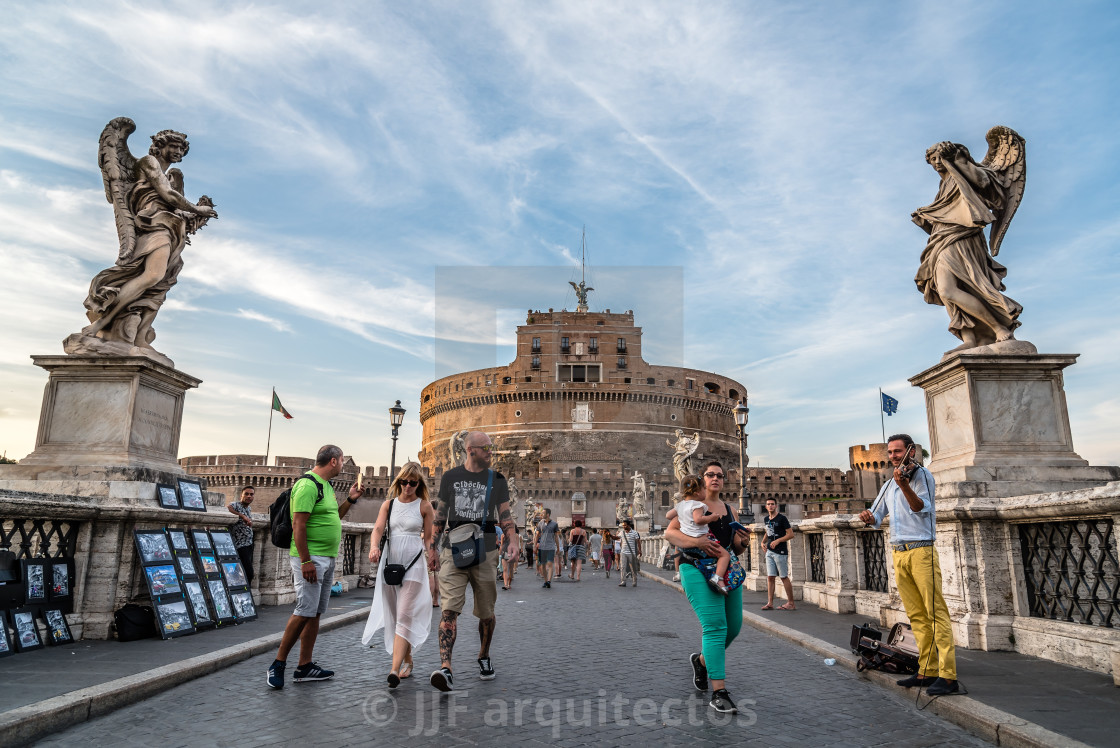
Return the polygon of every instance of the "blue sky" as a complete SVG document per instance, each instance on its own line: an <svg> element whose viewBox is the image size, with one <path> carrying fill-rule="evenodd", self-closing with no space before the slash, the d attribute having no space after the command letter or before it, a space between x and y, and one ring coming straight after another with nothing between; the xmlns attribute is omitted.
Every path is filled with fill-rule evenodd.
<svg viewBox="0 0 1120 748"><path fill-rule="evenodd" d="M1018 335L1043 351L1083 354L1065 376L1075 447L1092 464L1120 463L1117 286L1120 7L1113 3L939 2L906 3L473 2L469 3L6 3L0 34L0 391L0 450L18 459L32 450L45 377L28 356L61 352L61 340L84 325L82 302L92 276L116 258L116 236L96 163L97 135L113 116L135 119L132 151L144 153L148 135L166 127L188 132L192 149L183 164L188 198L211 195L221 216L195 237L178 283L156 320L156 347L205 383L188 395L180 453L263 453L273 385L296 420L273 424L272 454L309 455L323 442L336 442L363 465L389 463L387 408L398 398L408 410L397 459L419 451L418 392L441 368L437 352L469 343L484 367L509 356L510 328L526 308L573 308L581 230L586 225L596 308L633 309L649 340L669 357L739 379L750 389L752 465L845 466L848 445L879 440L878 387L901 402L887 426L927 441L923 395L906 382L955 345L943 308L925 305L912 282L925 237L908 216L935 196L938 177L924 161L924 149L941 139L964 143L980 159L988 127L1008 124L1028 141L1026 196L1002 246L1009 295L1025 306ZM500 313L441 314L478 294L478 273L488 266L514 280L485 304Z"/></svg>

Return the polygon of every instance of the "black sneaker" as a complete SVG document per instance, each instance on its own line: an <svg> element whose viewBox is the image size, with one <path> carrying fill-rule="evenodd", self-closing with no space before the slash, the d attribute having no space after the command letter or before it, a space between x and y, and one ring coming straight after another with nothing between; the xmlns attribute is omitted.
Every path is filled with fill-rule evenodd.
<svg viewBox="0 0 1120 748"><path fill-rule="evenodd" d="M495 679L495 672L491 662L490 658L481 658L477 660L479 666L480 676L479 674L480 680L486 681Z"/></svg>
<svg viewBox="0 0 1120 748"><path fill-rule="evenodd" d="M542 586L542 587L547 589L551 589L551 583L550 581L546 581Z"/></svg>
<svg viewBox="0 0 1120 748"><path fill-rule="evenodd" d="M709 707L720 713L728 713L733 714L737 713L737 709L734 703L731 699L726 689L720 689L713 692L712 698L709 703Z"/></svg>
<svg viewBox="0 0 1120 748"><path fill-rule="evenodd" d="M690 660L694 675L694 686L699 691L706 692L708 687L708 676L706 668L701 659L700 653L691 653Z"/></svg>
<svg viewBox="0 0 1120 748"><path fill-rule="evenodd" d="M282 661L276 660L269 667L267 673L267 683L270 688L278 690L284 688L284 674L286 663Z"/></svg>
<svg viewBox="0 0 1120 748"><path fill-rule="evenodd" d="M316 663L312 662L305 665L297 667L293 673L293 682L318 681L328 680L334 676L334 671L327 670L319 667Z"/></svg>
<svg viewBox="0 0 1120 748"><path fill-rule="evenodd" d="M959 683L955 680L948 680L938 677L926 690L926 694L932 697L948 695L959 693Z"/></svg>
<svg viewBox="0 0 1120 748"><path fill-rule="evenodd" d="M453 690L453 678L451 670L445 667L441 668L433 672L430 677L430 684L441 692L449 692Z"/></svg>

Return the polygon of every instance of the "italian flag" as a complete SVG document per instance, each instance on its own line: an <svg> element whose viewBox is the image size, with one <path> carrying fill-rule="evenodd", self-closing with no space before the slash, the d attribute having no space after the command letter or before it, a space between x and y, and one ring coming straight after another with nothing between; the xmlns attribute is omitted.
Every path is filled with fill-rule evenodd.
<svg viewBox="0 0 1120 748"><path fill-rule="evenodd" d="M276 411L281 413L285 419L292 419L293 417L282 405L274 390L273 392L272 405L272 410Z"/></svg>

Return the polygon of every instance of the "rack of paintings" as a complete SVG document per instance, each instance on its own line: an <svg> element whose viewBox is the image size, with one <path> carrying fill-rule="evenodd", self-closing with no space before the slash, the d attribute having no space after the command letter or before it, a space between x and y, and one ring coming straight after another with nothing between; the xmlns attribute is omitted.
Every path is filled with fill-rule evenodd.
<svg viewBox="0 0 1120 748"><path fill-rule="evenodd" d="M56 558L38 557L17 559L14 551L0 551L0 643L0 657L44 647L44 639L39 630L36 619L41 617L45 624L46 635L45 642L52 645L70 643L74 640L65 616L73 611L73 594L74 562L72 558L60 557Z"/></svg>
<svg viewBox="0 0 1120 748"><path fill-rule="evenodd" d="M238 621L251 620L257 617L246 573L241 563L229 531L224 529L210 531L212 542L230 598L234 614Z"/></svg>
<svg viewBox="0 0 1120 748"><path fill-rule="evenodd" d="M229 531L224 529L213 530L168 528L164 530L135 530L134 535L144 578L148 586L161 635L165 638L187 634L217 626L256 619L257 615L246 573L240 562Z"/></svg>

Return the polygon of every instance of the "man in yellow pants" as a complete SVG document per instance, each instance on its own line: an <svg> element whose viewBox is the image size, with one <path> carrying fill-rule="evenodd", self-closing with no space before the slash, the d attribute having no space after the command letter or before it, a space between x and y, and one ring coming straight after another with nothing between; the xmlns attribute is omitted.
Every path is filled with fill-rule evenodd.
<svg viewBox="0 0 1120 748"><path fill-rule="evenodd" d="M917 464L910 464L913 473L907 479L908 456L912 455L914 443L909 435L897 434L888 439L888 455L894 468L893 480L885 483L871 509L862 511L859 517L864 523L879 527L886 513L891 515L891 544L897 587L919 647L919 673L898 681L898 685L906 687L923 686L931 697L958 693L954 643L950 618L941 592L941 576L937 552L934 546L935 535L934 480L929 471Z"/></svg>

